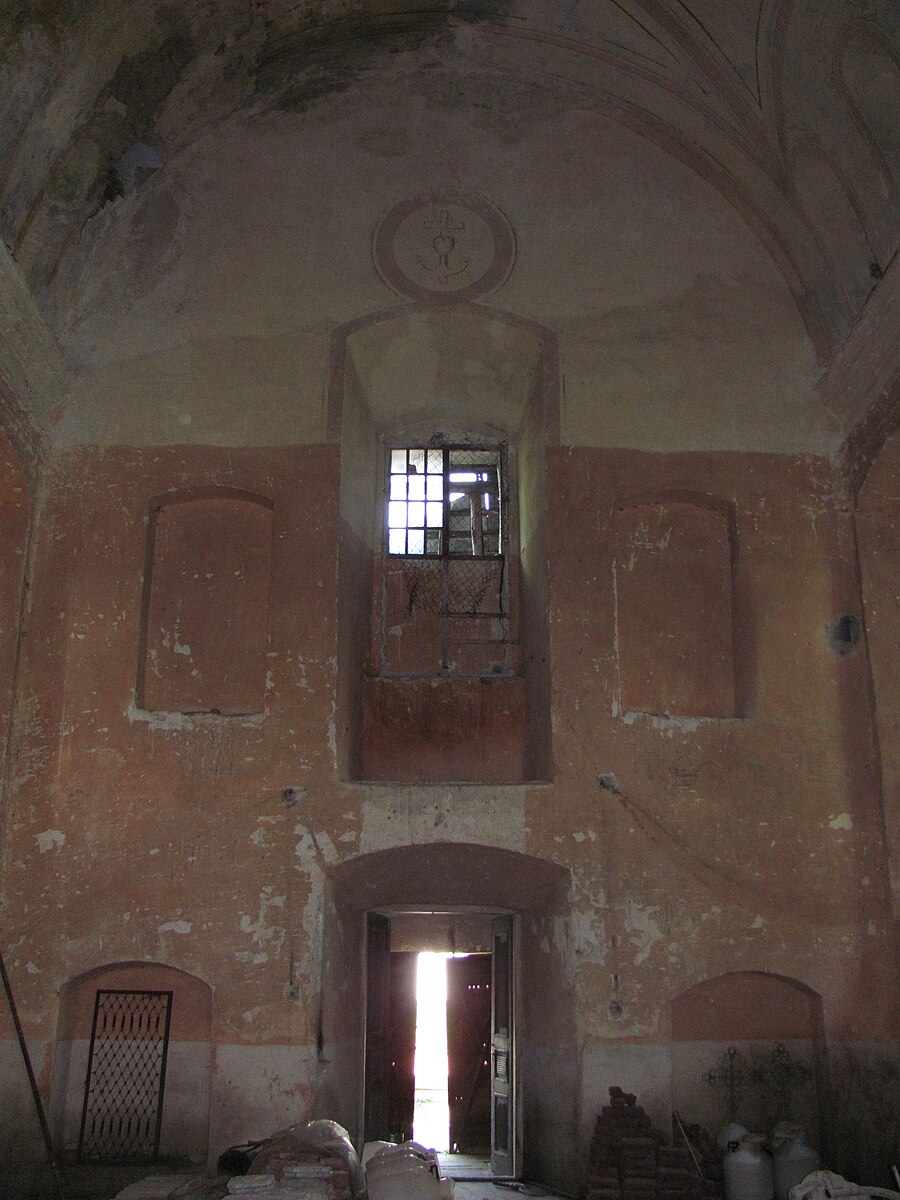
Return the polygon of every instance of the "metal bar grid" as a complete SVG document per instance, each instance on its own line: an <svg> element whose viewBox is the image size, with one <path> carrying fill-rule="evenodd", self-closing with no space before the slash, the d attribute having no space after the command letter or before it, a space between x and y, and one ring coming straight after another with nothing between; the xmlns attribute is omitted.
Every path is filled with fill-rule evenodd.
<svg viewBox="0 0 900 1200"><path fill-rule="evenodd" d="M78 1162L135 1163L152 1161L158 1158L171 1019L172 992L100 989L96 995L78 1150Z"/></svg>
<svg viewBox="0 0 900 1200"><path fill-rule="evenodd" d="M510 645L507 548L508 530L508 468L506 444L490 446L443 445L433 441L424 447L387 447L385 482L386 503L385 544L382 560L381 673L409 675L390 670L385 655L387 622L387 577L391 562L402 561L409 594L409 612L416 608L435 613L440 624L441 674L496 674L497 666L475 672L451 667L451 646L482 645L502 650L501 674L510 670ZM500 635L468 638L455 636L450 624L464 618L500 621L503 627ZM497 594L489 608L482 606L492 592ZM440 525L432 522L440 511Z"/></svg>

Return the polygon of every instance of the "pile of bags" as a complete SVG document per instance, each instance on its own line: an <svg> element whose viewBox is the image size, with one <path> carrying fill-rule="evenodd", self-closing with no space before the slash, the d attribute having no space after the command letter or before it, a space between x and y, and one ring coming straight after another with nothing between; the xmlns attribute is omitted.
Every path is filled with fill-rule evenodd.
<svg viewBox="0 0 900 1200"><path fill-rule="evenodd" d="M360 1160L346 1130L335 1121L316 1120L295 1125L279 1131L263 1141L231 1148L220 1157L218 1165L219 1177L230 1176L227 1185L227 1195L264 1198L269 1195L289 1200L365 1200L365 1184Z"/></svg>
<svg viewBox="0 0 900 1200"><path fill-rule="evenodd" d="M361 1161L346 1130L334 1121L318 1120L290 1126L264 1140L230 1148L219 1159L216 1179L181 1176L156 1176L144 1180L121 1193L117 1200L308 1200L454 1200L454 1183L442 1178L436 1153L412 1141L397 1145L386 1142L366 1142Z"/></svg>
<svg viewBox="0 0 900 1200"><path fill-rule="evenodd" d="M368 1200L453 1200L455 1186L451 1180L442 1179L436 1153L414 1142L406 1142L399 1145L385 1142L370 1142L365 1145L362 1156Z"/></svg>

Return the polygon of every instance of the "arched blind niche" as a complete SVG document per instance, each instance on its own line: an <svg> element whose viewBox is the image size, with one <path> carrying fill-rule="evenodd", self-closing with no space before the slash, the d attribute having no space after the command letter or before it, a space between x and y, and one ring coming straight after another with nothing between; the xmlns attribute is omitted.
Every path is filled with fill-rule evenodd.
<svg viewBox="0 0 900 1200"><path fill-rule="evenodd" d="M726 718L735 717L732 596L732 538L728 512L678 498L620 506L614 514L617 642L621 709L670 716Z"/></svg>
<svg viewBox="0 0 900 1200"><path fill-rule="evenodd" d="M261 712L264 708L273 511L271 500L229 489L168 496L151 504L137 701L143 709L182 712L208 712L234 715Z"/></svg>

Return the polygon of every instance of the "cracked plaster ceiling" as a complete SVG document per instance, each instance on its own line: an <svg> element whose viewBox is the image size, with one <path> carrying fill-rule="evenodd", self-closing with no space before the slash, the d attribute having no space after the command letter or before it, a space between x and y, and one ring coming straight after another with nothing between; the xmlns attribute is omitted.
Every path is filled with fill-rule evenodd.
<svg viewBox="0 0 900 1200"><path fill-rule="evenodd" d="M452 189L486 198L512 222L518 255L508 278L483 304L558 334L564 375L563 441L683 449L833 450L895 372L899 163L897 9L889 0L691 0L479 0L437 3L235 0L166 4L108 0L7 0L0 32L0 227L8 250L0 274L5 389L49 444L191 442L236 445L322 440L322 389L334 330L364 314L403 308L371 262L372 231L394 205L420 193ZM471 329L478 307L465 321L420 313L360 339L355 368L376 389L380 416L389 423L392 393L409 408L412 363L431 363L422 380L439 379L447 406L459 394L471 418L484 380L484 419L524 362L516 337Z"/></svg>

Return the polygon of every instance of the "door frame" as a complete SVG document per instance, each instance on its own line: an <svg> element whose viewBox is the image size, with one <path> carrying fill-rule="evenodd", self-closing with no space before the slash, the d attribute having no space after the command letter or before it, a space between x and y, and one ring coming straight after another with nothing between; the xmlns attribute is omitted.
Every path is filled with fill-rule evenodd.
<svg viewBox="0 0 900 1200"><path fill-rule="evenodd" d="M362 987L362 1001L359 1007L361 1053L358 1074L357 1139L361 1151L364 1142L367 1101L366 1084L368 969L368 934L370 913L390 919L400 916L412 915L424 918L439 918L458 915L481 916L486 918L509 917L511 921L511 1003L513 1016L510 1034L510 1052L512 1065L514 1125L512 1143L512 1175L497 1178L518 1178L523 1160L523 1093L525 1084L520 1055L522 1041L520 1025L522 1014L521 921L519 911L495 906L473 905L446 905L428 906L408 904L391 906L377 906L360 912L362 930L360 960ZM490 951L493 962L493 944Z"/></svg>

